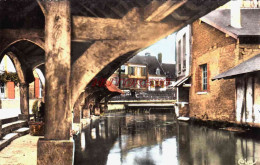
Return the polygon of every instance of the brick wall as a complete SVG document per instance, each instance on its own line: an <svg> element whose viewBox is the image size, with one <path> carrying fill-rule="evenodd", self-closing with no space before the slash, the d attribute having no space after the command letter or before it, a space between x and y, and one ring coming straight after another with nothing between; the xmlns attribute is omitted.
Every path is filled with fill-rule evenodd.
<svg viewBox="0 0 260 165"><path fill-rule="evenodd" d="M236 51L236 45L237 41L230 37L226 37L226 35L220 31L204 23L199 23L201 22L197 21L193 23L192 28L193 37L192 44L192 69L191 74L192 86L190 90L190 117L194 117L202 119L217 120L226 120L231 121L235 120L235 80L221 80L211 81L212 78L228 69L229 69L235 66L235 62L234 58ZM205 91L202 90L202 72L201 65L207 64L208 77L207 86L207 90Z"/></svg>
<svg viewBox="0 0 260 165"><path fill-rule="evenodd" d="M259 45L239 44L236 39L227 36L222 32L202 22L195 21L192 26L193 39L192 40L192 67L191 76L192 86L190 90L189 100L190 102L190 117L194 117L202 119L214 120L231 121L235 121L235 100L236 96L235 91L235 79L225 80L219 80L211 81L212 78L219 74L232 68L242 62L260 53ZM207 63L208 71L208 87L207 91L202 92L202 72L200 66Z"/></svg>

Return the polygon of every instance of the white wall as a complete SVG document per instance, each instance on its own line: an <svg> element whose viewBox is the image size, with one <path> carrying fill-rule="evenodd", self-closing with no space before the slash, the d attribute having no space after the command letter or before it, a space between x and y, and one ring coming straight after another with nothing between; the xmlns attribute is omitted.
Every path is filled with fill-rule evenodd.
<svg viewBox="0 0 260 165"><path fill-rule="evenodd" d="M258 124L259 127L260 125L260 73L258 73L258 76L244 77L236 78L236 121L238 122L247 123ZM242 121L241 119L242 116Z"/></svg>
<svg viewBox="0 0 260 165"><path fill-rule="evenodd" d="M176 39L176 71L177 77L185 75L185 76L189 75L190 71L190 67L191 51L191 27L192 26L188 25L187 26L183 28L179 31L177 32ZM183 60L184 56L182 55L180 60L181 60L181 72L179 75L178 62L178 47L180 39L181 41L181 51L183 51L183 45L182 47L183 40L183 36L186 35L186 52L186 69L187 70L183 71Z"/></svg>
<svg viewBox="0 0 260 165"><path fill-rule="evenodd" d="M164 88L160 88L160 91L166 91L166 77L154 77L156 76L152 77L154 76L149 76L148 81L149 82L148 86L148 90L151 91L155 91L155 88L156 82L154 82L154 87L151 87L150 81L164 81Z"/></svg>

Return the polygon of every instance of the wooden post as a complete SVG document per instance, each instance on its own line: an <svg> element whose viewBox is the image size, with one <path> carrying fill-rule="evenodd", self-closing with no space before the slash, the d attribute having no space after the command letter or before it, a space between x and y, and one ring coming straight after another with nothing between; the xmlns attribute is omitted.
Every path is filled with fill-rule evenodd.
<svg viewBox="0 0 260 165"><path fill-rule="evenodd" d="M69 165L73 164L74 156L74 141L70 137L70 132L72 125L72 113L70 103L70 95L69 88L71 64L71 25L70 0L65 0L61 1L43 1L46 10L45 17L45 74L46 80L45 97L45 130L44 139L40 139L38 142L37 155L37 165L46 164L58 164Z"/></svg>

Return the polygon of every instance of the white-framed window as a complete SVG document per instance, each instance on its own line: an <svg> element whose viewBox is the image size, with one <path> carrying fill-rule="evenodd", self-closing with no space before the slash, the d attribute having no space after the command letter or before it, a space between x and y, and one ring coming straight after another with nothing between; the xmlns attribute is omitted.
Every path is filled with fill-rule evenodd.
<svg viewBox="0 0 260 165"><path fill-rule="evenodd" d="M146 76L147 75L146 68L147 67L141 67L141 76Z"/></svg>
<svg viewBox="0 0 260 165"><path fill-rule="evenodd" d="M201 65L202 75L202 88L205 92L207 90L208 86L208 75L207 64L203 64L205 65Z"/></svg>
<svg viewBox="0 0 260 165"><path fill-rule="evenodd" d="M131 66L129 66L129 75L135 75L135 68Z"/></svg>

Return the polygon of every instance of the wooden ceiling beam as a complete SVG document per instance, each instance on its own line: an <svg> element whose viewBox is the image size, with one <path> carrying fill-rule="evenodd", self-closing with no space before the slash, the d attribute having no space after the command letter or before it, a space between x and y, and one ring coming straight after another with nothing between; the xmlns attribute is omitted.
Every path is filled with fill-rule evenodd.
<svg viewBox="0 0 260 165"><path fill-rule="evenodd" d="M73 39L76 40L130 40L128 41L135 40L145 40L152 37L151 34L155 34L152 36L162 33L175 27L176 25L169 23L165 23L143 22L139 22L126 20L116 19L112 19L96 18L86 17L74 16L72 20L72 29Z"/></svg>
<svg viewBox="0 0 260 165"><path fill-rule="evenodd" d="M165 18L176 10L180 7L187 2L187 0L183 0L181 1L167 1L163 3L160 1L152 1L149 5L145 7L144 12L144 17L145 21L148 21L159 22Z"/></svg>
<svg viewBox="0 0 260 165"><path fill-rule="evenodd" d="M182 16L175 12L171 13L171 15L175 20L182 21L186 21L191 17L187 16Z"/></svg>

